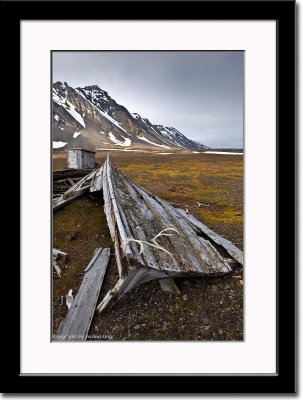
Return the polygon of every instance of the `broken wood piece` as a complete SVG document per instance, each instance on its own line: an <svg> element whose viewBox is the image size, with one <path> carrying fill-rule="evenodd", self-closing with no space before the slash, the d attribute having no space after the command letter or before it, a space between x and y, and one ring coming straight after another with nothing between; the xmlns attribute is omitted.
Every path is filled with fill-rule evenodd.
<svg viewBox="0 0 303 400"><path fill-rule="evenodd" d="M75 297L64 321L55 336L55 340L62 341L83 341L87 339L88 333L95 310L100 291L108 264L110 256L110 248L103 248L96 258L94 258L94 262L84 276L80 287Z"/></svg>
<svg viewBox="0 0 303 400"><path fill-rule="evenodd" d="M58 258L56 257L60 257L64 259L65 260L67 256L67 253L62 251L59 249L53 248L53 257Z"/></svg>
<svg viewBox="0 0 303 400"><path fill-rule="evenodd" d="M115 234L114 245L115 250L115 254L118 270L120 280L121 279L123 278L123 269L121 257L119 242L118 233L116 230Z"/></svg>
<svg viewBox="0 0 303 400"><path fill-rule="evenodd" d="M92 193L97 192L102 190L103 184L103 165L96 173L94 177L91 182L89 191Z"/></svg>
<svg viewBox="0 0 303 400"><path fill-rule="evenodd" d="M180 292L176 284L172 278L163 278L165 279L160 279L159 282L162 290L165 292L176 294L180 294Z"/></svg>
<svg viewBox="0 0 303 400"><path fill-rule="evenodd" d="M57 259L61 259L65 262L67 257L67 253L62 251L59 249L53 248L52 256L53 260L53 266L59 277L60 279L61 277L61 272L62 272L60 267L59 266L57 262Z"/></svg>
<svg viewBox="0 0 303 400"><path fill-rule="evenodd" d="M122 285L124 281L123 277L122 279L121 277L117 282L113 289L112 289L107 293L103 299L99 304L97 308L97 311L100 313L110 308L112 300L116 296Z"/></svg>
<svg viewBox="0 0 303 400"><path fill-rule="evenodd" d="M53 266L59 277L60 279L61 277L61 271L62 273L61 269L57 263L56 260L53 260Z"/></svg>
<svg viewBox="0 0 303 400"><path fill-rule="evenodd" d="M72 186L76 185L75 184L75 182L69 177L67 177L67 179L71 185Z"/></svg>
<svg viewBox="0 0 303 400"><path fill-rule="evenodd" d="M208 207L209 206L209 202L208 204L205 204L197 202L197 207L199 207L203 206Z"/></svg>
<svg viewBox="0 0 303 400"><path fill-rule="evenodd" d="M73 292L71 288L66 296L66 304L69 310L72 305L74 297L73 296L72 292Z"/></svg>

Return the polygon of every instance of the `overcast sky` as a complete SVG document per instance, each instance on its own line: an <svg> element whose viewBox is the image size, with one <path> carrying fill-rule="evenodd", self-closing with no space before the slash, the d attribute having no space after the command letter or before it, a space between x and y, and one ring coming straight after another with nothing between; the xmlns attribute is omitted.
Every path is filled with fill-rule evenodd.
<svg viewBox="0 0 303 400"><path fill-rule="evenodd" d="M210 147L243 147L243 108L244 52L116 52L103 52L53 52L53 81L65 81L72 87L81 87L96 84L101 88L108 92L111 97L124 106L131 112L136 112L149 119L152 123L175 127L189 138L200 142Z"/></svg>

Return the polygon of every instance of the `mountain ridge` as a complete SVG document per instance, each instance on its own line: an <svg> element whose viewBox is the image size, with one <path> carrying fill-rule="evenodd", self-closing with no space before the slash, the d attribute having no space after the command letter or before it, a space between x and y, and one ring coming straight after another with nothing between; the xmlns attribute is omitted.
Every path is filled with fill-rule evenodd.
<svg viewBox="0 0 303 400"><path fill-rule="evenodd" d="M175 128L154 124L137 113L130 113L126 107L117 103L108 93L97 85L73 88L66 83L57 81L53 85L53 149L79 147L95 150L106 148L144 148L185 149L209 149L205 145L189 139Z"/></svg>

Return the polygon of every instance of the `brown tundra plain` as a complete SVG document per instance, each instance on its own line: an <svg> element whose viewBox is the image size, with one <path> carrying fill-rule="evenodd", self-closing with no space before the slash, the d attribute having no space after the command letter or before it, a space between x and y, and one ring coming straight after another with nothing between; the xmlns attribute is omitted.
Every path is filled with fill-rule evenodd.
<svg viewBox="0 0 303 400"><path fill-rule="evenodd" d="M135 288L125 295L109 312L101 314L95 313L89 332L88 340L130 340L171 341L175 340L202 341L236 341L243 340L243 267L234 269L230 274L215 278L182 278L175 280L181 295L164 293L161 289L158 281L147 282ZM243 155L221 155L186 152L175 152L171 154L162 154L155 152L117 152L111 151L111 158L115 166L122 170L132 180L160 197L185 209L221 235L243 250ZM62 300L71 288L76 294L82 280L83 273L96 247L113 247L103 210L103 199L96 200L84 195L53 214L53 247L68 253L67 267L62 270L61 280L53 274L53 334L55 335L67 312L66 304ZM118 278L117 268L114 257L111 258L100 293L99 302L115 284ZM66 165L66 152L55 152L53 158L53 171L63 169ZM102 165L107 155L105 151L96 153L96 161Z"/></svg>

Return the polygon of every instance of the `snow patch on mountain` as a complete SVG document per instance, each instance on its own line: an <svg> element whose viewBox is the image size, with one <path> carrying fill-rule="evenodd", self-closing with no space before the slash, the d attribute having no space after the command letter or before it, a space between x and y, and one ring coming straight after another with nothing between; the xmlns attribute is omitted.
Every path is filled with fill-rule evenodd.
<svg viewBox="0 0 303 400"><path fill-rule="evenodd" d="M124 141L124 142L121 141L116 138L112 132L109 132L109 136L108 134L110 140L116 144L114 145L117 145L127 147L131 146L131 140L127 138L123 137Z"/></svg>
<svg viewBox="0 0 303 400"><path fill-rule="evenodd" d="M85 89L81 89L81 90L79 88L75 89L77 92L96 109L97 109L100 114L116 126L120 129L124 131L125 133L130 134L130 133L125 130L115 119L106 112L102 110L101 110L99 106L95 104L86 97L85 97L81 91L82 90L86 93L89 91ZM90 92L89 92L90 94L92 93ZM104 99L108 100L105 98L104 98ZM94 99L96 98L95 96Z"/></svg>
<svg viewBox="0 0 303 400"><path fill-rule="evenodd" d="M127 149L111 148L97 148L94 150L99 151L110 151L127 152L149 152L144 150L138 149Z"/></svg>
<svg viewBox="0 0 303 400"><path fill-rule="evenodd" d="M73 138L77 138L81 133L82 132L76 132L73 134Z"/></svg>
<svg viewBox="0 0 303 400"><path fill-rule="evenodd" d="M93 104L96 105L95 103L97 103L101 100L108 101L108 97L106 96L106 92L105 92L97 86L93 86L88 89L88 87L82 88L78 88L81 90L85 93L85 95L90 97Z"/></svg>
<svg viewBox="0 0 303 400"><path fill-rule="evenodd" d="M130 133L126 131L115 119L108 114L98 109L101 115L108 119L111 122L119 128L123 130L123 131L128 134Z"/></svg>
<svg viewBox="0 0 303 400"><path fill-rule="evenodd" d="M161 145L153 142L149 140L143 136L138 137L136 138L139 139L143 141L147 142L155 146L166 148L170 148L169 146Z"/></svg>
<svg viewBox="0 0 303 400"><path fill-rule="evenodd" d="M74 105L69 102L66 98L62 98L54 88L53 89L53 99L57 104L61 106L78 122L85 128L85 123L82 117L76 110Z"/></svg>
<svg viewBox="0 0 303 400"><path fill-rule="evenodd" d="M59 148L61 148L65 146L68 142L57 141L53 141L53 147L54 149Z"/></svg>

